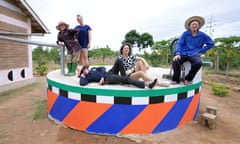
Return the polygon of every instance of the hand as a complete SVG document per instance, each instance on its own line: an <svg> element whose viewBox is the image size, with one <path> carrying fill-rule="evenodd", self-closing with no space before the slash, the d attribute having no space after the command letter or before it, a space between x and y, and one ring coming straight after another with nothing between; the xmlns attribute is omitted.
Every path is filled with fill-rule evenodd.
<svg viewBox="0 0 240 144"><path fill-rule="evenodd" d="M85 74L84 75L82 72L81 77L85 78L86 77Z"/></svg>
<svg viewBox="0 0 240 144"><path fill-rule="evenodd" d="M63 46L65 44L62 42L58 42L58 45Z"/></svg>
<svg viewBox="0 0 240 144"><path fill-rule="evenodd" d="M89 44L88 42L87 48L90 48L91 46L90 42Z"/></svg>
<svg viewBox="0 0 240 144"><path fill-rule="evenodd" d="M147 69L145 70L149 70L149 65L147 64L145 68Z"/></svg>
<svg viewBox="0 0 240 144"><path fill-rule="evenodd" d="M100 85L103 85L104 83L104 78L101 78L99 82Z"/></svg>
<svg viewBox="0 0 240 144"><path fill-rule="evenodd" d="M78 42L78 39L74 39L74 41Z"/></svg>
<svg viewBox="0 0 240 144"><path fill-rule="evenodd" d="M181 56L180 55L176 55L175 57L174 55L173 61L176 61L181 59Z"/></svg>

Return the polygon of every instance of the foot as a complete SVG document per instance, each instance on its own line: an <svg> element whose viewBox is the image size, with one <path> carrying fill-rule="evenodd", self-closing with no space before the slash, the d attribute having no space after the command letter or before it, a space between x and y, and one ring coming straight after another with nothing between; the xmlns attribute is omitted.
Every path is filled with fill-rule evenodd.
<svg viewBox="0 0 240 144"><path fill-rule="evenodd" d="M179 83L175 81L171 81L170 83L171 85L175 85L179 84Z"/></svg>
<svg viewBox="0 0 240 144"><path fill-rule="evenodd" d="M157 81L157 79L154 79L153 81L149 83L148 87L151 89L156 85Z"/></svg>
<svg viewBox="0 0 240 144"><path fill-rule="evenodd" d="M170 83L166 83L160 82L158 80L157 84L158 86L163 87L169 87Z"/></svg>
<svg viewBox="0 0 240 144"><path fill-rule="evenodd" d="M184 85L189 85L193 83L190 81L185 80L184 83Z"/></svg>

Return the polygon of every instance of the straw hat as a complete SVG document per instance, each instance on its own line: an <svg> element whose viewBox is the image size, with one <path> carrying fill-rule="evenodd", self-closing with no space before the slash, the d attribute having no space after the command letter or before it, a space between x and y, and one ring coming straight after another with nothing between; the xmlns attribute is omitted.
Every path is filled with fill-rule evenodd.
<svg viewBox="0 0 240 144"><path fill-rule="evenodd" d="M190 29L190 27L189 27L191 23L191 22L196 21L200 22L199 23L199 30L205 23L205 21L203 17L199 16L193 16L189 18L185 21L185 27L186 29Z"/></svg>
<svg viewBox="0 0 240 144"><path fill-rule="evenodd" d="M70 27L69 26L69 24L68 24L63 21L59 21L58 25L56 27L57 30L61 30L59 29L60 25L65 25L66 28Z"/></svg>

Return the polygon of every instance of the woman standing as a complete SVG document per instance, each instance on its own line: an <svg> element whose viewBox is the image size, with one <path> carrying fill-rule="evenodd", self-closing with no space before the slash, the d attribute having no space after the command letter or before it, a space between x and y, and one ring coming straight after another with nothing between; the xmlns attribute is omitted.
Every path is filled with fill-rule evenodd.
<svg viewBox="0 0 240 144"><path fill-rule="evenodd" d="M57 31L58 29L59 31L57 38L57 44L59 45L63 45L63 43L64 43L67 49L67 55L66 60L68 72L66 75L67 76L74 76L76 71L76 70L79 60L80 51L81 47L78 42L77 38L79 33L79 31L74 29L69 29L69 25L63 21L60 21L56 27Z"/></svg>
<svg viewBox="0 0 240 144"><path fill-rule="evenodd" d="M80 61L80 65L89 65L88 58L88 48L92 47L91 46L91 32L92 30L90 26L85 24L84 25L83 17L81 15L77 15L77 20L79 24L79 25L75 27L75 29L80 31L79 35L78 36L78 41L81 46Z"/></svg>

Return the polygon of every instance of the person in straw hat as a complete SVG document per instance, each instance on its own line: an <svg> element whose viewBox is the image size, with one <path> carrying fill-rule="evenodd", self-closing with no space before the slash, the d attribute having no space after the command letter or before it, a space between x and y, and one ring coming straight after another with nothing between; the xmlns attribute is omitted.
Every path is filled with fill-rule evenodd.
<svg viewBox="0 0 240 144"><path fill-rule="evenodd" d="M56 27L57 31L58 29L59 31L57 38L57 44L59 45L63 45L64 43L67 49L67 55L66 60L68 72L66 75L67 76L74 76L76 71L77 66L79 62L80 51L81 47L79 43L78 42L77 38L78 38L79 31L74 29L69 29L69 25L63 21L60 21Z"/></svg>
<svg viewBox="0 0 240 144"><path fill-rule="evenodd" d="M172 84L176 84L180 83L180 80L181 66L185 61L189 61L191 64L191 68L189 72L185 77L184 84L187 85L191 84L192 81L198 71L201 67L202 66L202 62L200 57L200 53L204 53L210 49L214 46L214 43L212 39L206 34L200 31L200 28L204 25L205 21L203 17L199 16L192 16L185 21L185 25L186 31L182 34L177 43L176 47L175 56L174 56L172 65L174 74L173 75L172 80Z"/></svg>

